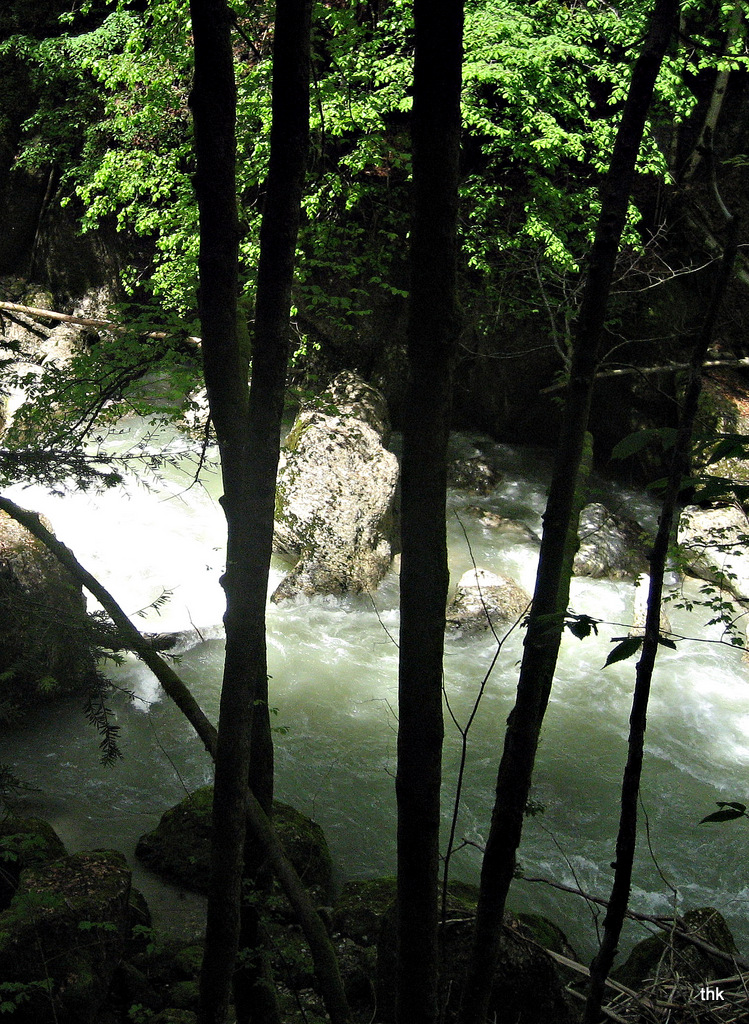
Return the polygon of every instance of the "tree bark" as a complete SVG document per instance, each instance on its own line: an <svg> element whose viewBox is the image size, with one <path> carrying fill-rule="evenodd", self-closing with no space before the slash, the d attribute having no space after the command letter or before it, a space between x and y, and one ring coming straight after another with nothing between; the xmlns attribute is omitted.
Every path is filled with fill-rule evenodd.
<svg viewBox="0 0 749 1024"><path fill-rule="evenodd" d="M473 951L462 999L460 1024L484 1024L499 950L504 909L514 870L541 726L548 702L567 609L580 506L583 500L581 470L585 463L587 426L603 327L617 254L634 180L636 162L655 83L678 13L678 0L657 0L644 48L636 63L602 194L601 212L589 261L580 314L576 328L563 423L547 503L536 583L525 641L515 705L508 720L503 753L498 772L495 803L482 869Z"/></svg>
<svg viewBox="0 0 749 1024"><path fill-rule="evenodd" d="M197 171L195 183L200 215L199 302L202 328L204 373L211 413L219 444L224 492L222 501L227 523L227 566L222 582L226 595L226 649L220 709L213 808L213 838L205 952L201 980L200 1024L222 1024L226 1019L240 931L241 884L244 868L245 824L251 785L263 809L270 811L273 781L272 748L268 718L265 610L272 543L275 487L287 359L291 284L308 134L310 0L278 0L275 19L271 153L262 228L254 345L252 395L248 387L246 358L237 338L238 242L235 123L236 98L231 37L232 15L224 0L191 0L196 73L192 95ZM252 1012L244 985L237 1008L243 1017ZM265 1004L267 987L259 986L256 993L259 1004ZM271 1003L264 1009L265 1016L277 1014ZM245 935L255 930L245 921Z"/></svg>
<svg viewBox="0 0 749 1024"><path fill-rule="evenodd" d="M682 482L689 474L692 438L702 386L704 361L713 337L715 322L732 274L732 269L737 249L737 222L733 218L728 225L728 237L710 305L692 352L689 377L684 399L656 536L650 559L650 582L646 620L641 656L636 669L636 679L631 711L627 759L622 783L620 819L616 847L615 871L600 948L590 967L590 985L583 1024L596 1024L600 1019L604 987L615 956L629 900L637 833L637 808L642 768L649 696L660 638L660 617L664 579Z"/></svg>
<svg viewBox="0 0 749 1024"><path fill-rule="evenodd" d="M412 117L413 211L411 242L411 280L408 335L409 377L403 435L401 530L399 701L398 762L396 785L398 809L397 981L396 1018L402 1024L433 1024L437 1019L438 942L437 937L441 762L443 731L442 704L442 664L448 579L446 529L446 453L450 420L452 367L458 332L456 269L463 10L461 0L415 0L414 96Z"/></svg>

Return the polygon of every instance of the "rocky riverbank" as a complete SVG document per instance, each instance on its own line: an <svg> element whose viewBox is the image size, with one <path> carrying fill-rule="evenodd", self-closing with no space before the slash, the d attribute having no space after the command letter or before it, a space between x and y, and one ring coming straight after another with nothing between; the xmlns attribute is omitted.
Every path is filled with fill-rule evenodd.
<svg viewBox="0 0 749 1024"><path fill-rule="evenodd" d="M144 898L132 887L129 867L119 852L99 850L69 856L51 828L41 820L8 815L0 826L0 846L5 864L0 893L0 1005L20 1024L195 1024L202 948L200 942L164 942L153 928ZM355 1021L388 1024L394 1020L394 878L347 882L335 889L325 834L311 819L280 803L274 813L281 841L316 902L331 935ZM742 986L739 978L729 984L720 980L743 972L749 965L738 956L733 939L720 914L709 907L684 914L670 930L657 931L638 945L616 974L620 1019L633 1020L646 1002L659 1021L657 1001L670 985L670 1002L698 998L699 990L719 981L729 1005ZM528 1024L573 1024L579 1017L582 966L560 927L540 915L508 913L492 1005L502 1008L507 1019ZM166 812L156 830L143 837L137 851L151 869L192 889L205 891L212 791L206 786ZM275 893L261 898L284 1021L324 1020L309 952L284 900ZM447 1022L455 1018L477 896L476 887L455 881L450 885L444 926L445 950L442 993ZM688 1016L668 1017L669 1021L693 1019Z"/></svg>

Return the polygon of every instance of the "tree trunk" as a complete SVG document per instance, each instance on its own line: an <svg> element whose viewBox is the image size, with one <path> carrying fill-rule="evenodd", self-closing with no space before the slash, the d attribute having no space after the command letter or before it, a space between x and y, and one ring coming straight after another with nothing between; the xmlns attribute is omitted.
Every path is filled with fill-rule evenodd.
<svg viewBox="0 0 749 1024"><path fill-rule="evenodd" d="M398 807L398 962L396 1016L400 1024L432 1024L437 1018L438 943L437 938L441 762L443 731L442 706L442 664L448 579L446 528L446 453L450 419L452 366L458 333L456 270L463 0L415 0L414 100L412 117L413 201L408 351L410 372L403 432L402 487L402 554L400 584L399 726L396 788Z"/></svg>
<svg viewBox="0 0 749 1024"><path fill-rule="evenodd" d="M190 0L196 61L192 97L197 167L195 183L200 213L199 301L202 329L205 382L220 450L224 491L222 502L227 522L227 569L222 581L226 594L226 650L221 697L214 792L212 854L205 952L201 980L200 1024L223 1024L226 1017L240 931L240 900L250 776L262 807L269 809L272 796L272 751L268 721L265 610L273 528L274 498L287 359L290 295L307 141L310 0L278 0L275 25L272 151L261 237L252 390L249 394L246 360L237 339L238 243L235 124L236 96L231 39L232 15L223 0Z"/></svg>
<svg viewBox="0 0 749 1024"><path fill-rule="evenodd" d="M705 148L711 146L711 141L715 133L722 109L729 81L730 71L721 70L717 72L709 103L698 139L679 179L684 184L692 179L702 159ZM737 0L728 25L723 53L728 56L733 49L740 34L744 15L742 1Z"/></svg>
<svg viewBox="0 0 749 1024"><path fill-rule="evenodd" d="M572 564L577 542L577 522L583 497L581 469L584 465L589 412L611 282L635 174L635 166L657 75L678 14L678 0L657 0L645 46L635 66L608 174L602 188L602 207L587 270L586 283L574 341L564 418L546 509L536 585L525 641L515 706L509 718L497 780L496 797L482 871L473 952L462 999L461 1024L484 1024L499 947L505 903L514 870L541 726L549 698L567 607Z"/></svg>
<svg viewBox="0 0 749 1024"><path fill-rule="evenodd" d="M728 225L728 237L710 305L693 350L685 395L657 532L650 559L650 589L641 657L637 665L628 739L628 754L622 783L620 819L616 846L615 875L604 924L604 932L599 950L590 967L590 987L584 1015L584 1024L596 1024L600 1019L605 983L614 960L629 899L637 832L637 806L640 787L649 696L660 636L660 614L664 579L682 482L689 474L692 436L702 385L703 364L713 337L715 322L729 282L736 253L737 223L733 218Z"/></svg>

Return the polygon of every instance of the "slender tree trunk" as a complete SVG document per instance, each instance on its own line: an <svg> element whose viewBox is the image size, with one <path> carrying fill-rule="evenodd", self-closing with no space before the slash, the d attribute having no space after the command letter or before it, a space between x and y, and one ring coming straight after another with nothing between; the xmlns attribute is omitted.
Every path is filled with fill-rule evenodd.
<svg viewBox="0 0 749 1024"><path fill-rule="evenodd" d="M614 268L634 178L636 162L655 83L678 13L678 0L657 0L645 46L636 64L608 172L602 191L602 208L589 261L580 315L577 324L562 429L547 503L535 591L525 641L515 706L508 720L504 749L498 772L495 804L483 863L473 951L462 1000L460 1024L484 1024L498 955L505 903L513 875L541 726L548 702L567 609L580 506L583 500L581 470L585 463L587 425L603 327Z"/></svg>
<svg viewBox="0 0 749 1024"><path fill-rule="evenodd" d="M448 579L446 529L446 454L451 408L451 373L458 332L456 269L463 0L415 0L415 51L412 137L414 202L411 241L411 283L409 317L409 379L403 435L402 486L402 554L400 584L399 727L396 789L398 806L398 962L396 1016L400 1024L432 1024L437 1018L438 943L437 938L441 763L443 730L442 705L442 664Z"/></svg>
<svg viewBox="0 0 749 1024"><path fill-rule="evenodd" d="M731 73L725 69L717 72L709 103L698 139L680 177L682 184L692 179L701 162L705 148L710 146L720 117ZM728 25L723 53L730 54L739 36L744 16L742 0L737 0Z"/></svg>
<svg viewBox="0 0 749 1024"><path fill-rule="evenodd" d="M254 698L256 707L252 722L250 787L268 816L272 813L273 783L273 748L269 717L265 611L274 524L275 491L289 351L289 323L294 265L309 139L309 101L311 0L277 0L274 33L272 119L270 161L261 228L250 393L248 471L252 482L248 496L250 504L248 524L259 558L252 576L259 597L253 613L258 617L257 673ZM273 1024L277 1011L267 965L258 970L251 964L234 973L234 990L238 1024L257 1020L259 1024ZM240 945L258 951L263 945L257 906L243 905ZM253 845L254 854L246 851L245 874L257 889L265 888L271 880L260 850Z"/></svg>
<svg viewBox="0 0 749 1024"><path fill-rule="evenodd" d="M646 620L641 656L636 668L636 681L631 710L627 760L622 783L620 820L617 839L614 880L608 906L600 948L591 965L590 986L584 1017L585 1024L596 1024L601 1018L601 1007L606 979L612 966L628 905L637 833L637 807L641 778L649 696L660 636L660 615L664 579L682 482L689 474L692 436L702 385L703 364L713 337L715 322L729 282L736 253L737 222L732 218L728 226L728 237L709 308L693 350L685 395L657 532L650 559L650 582Z"/></svg>
<svg viewBox="0 0 749 1024"><path fill-rule="evenodd" d="M197 165L196 188L200 213L199 302L202 326L204 371L210 408L219 443L224 491L222 502L227 522L227 569L222 581L226 594L226 650L221 697L214 792L212 856L205 952L201 980L200 1024L224 1024L240 932L240 903L250 774L261 805L268 811L272 798L272 758L268 720L265 609L272 543L274 500L287 355L290 295L307 141L310 0L278 0L275 27L272 149L261 240L252 391L249 395L246 360L237 339L238 241L235 124L236 95L231 40L231 13L223 0L190 0L195 52L195 76L192 97Z"/></svg>

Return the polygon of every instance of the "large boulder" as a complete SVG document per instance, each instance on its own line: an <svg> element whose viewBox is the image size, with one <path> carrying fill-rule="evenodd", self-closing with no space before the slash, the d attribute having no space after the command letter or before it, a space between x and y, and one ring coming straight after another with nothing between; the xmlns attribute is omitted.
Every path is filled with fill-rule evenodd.
<svg viewBox="0 0 749 1024"><path fill-rule="evenodd" d="M9 812L0 822L0 910L7 909L18 887L21 872L28 868L36 868L65 856L66 852L64 844L50 824L44 820L32 817L22 817Z"/></svg>
<svg viewBox="0 0 749 1024"><path fill-rule="evenodd" d="M574 571L576 575L617 580L635 578L649 569L645 548L647 538L642 529L634 520L611 511L600 503L592 503L582 509L579 525L579 547L574 560Z"/></svg>
<svg viewBox="0 0 749 1024"><path fill-rule="evenodd" d="M95 661L91 644L91 629L81 588L75 584L52 554L24 528L6 514L0 511L0 704L6 715L55 696L78 692L92 681L95 671Z"/></svg>
<svg viewBox="0 0 749 1024"><path fill-rule="evenodd" d="M629 988L640 989L649 981L656 978L664 985L674 980L690 987L698 987L735 973L730 957L738 951L728 925L719 911L711 907L689 910L678 923L680 931L724 953L726 957L719 956L669 930L662 930L636 944L623 964L612 972L614 978Z"/></svg>
<svg viewBox="0 0 749 1024"><path fill-rule="evenodd" d="M176 881L193 890L207 893L209 880L213 786L206 786L197 790L164 813L157 828L139 839L135 852L142 862L154 871ZM292 807L279 801L274 801L273 820L281 845L304 883L322 904L329 902L333 889L332 863L324 834L319 825Z"/></svg>
<svg viewBox="0 0 749 1024"><path fill-rule="evenodd" d="M4 1000L17 1003L11 1016L15 1024L98 1024L111 981L130 936L132 921L130 906L131 875L123 856L115 851L93 851L64 858L44 867L28 869L21 874L19 887L9 907L0 914L0 977L6 984Z"/></svg>
<svg viewBox="0 0 749 1024"><path fill-rule="evenodd" d="M749 533L749 522L745 513L740 507L733 505L724 507L704 509L692 505L684 509L679 524L678 538L683 565L689 574L713 583L742 601L749 601L749 556L746 550Z"/></svg>
<svg viewBox="0 0 749 1024"><path fill-rule="evenodd" d="M475 634L487 630L492 626L499 627L512 623L522 616L530 604L531 597L521 586L511 579L500 576L481 568L476 568L466 572L459 580L455 595L447 609L447 625L449 629L466 634Z"/></svg>
<svg viewBox="0 0 749 1024"><path fill-rule="evenodd" d="M301 410L283 446L277 484L274 548L278 553L298 559L296 566L273 593L272 600L277 601L300 594L361 592L375 588L391 566L396 540L394 504L399 470L395 456L385 448L389 429L387 408L381 395L352 372L338 375L316 405Z"/></svg>

